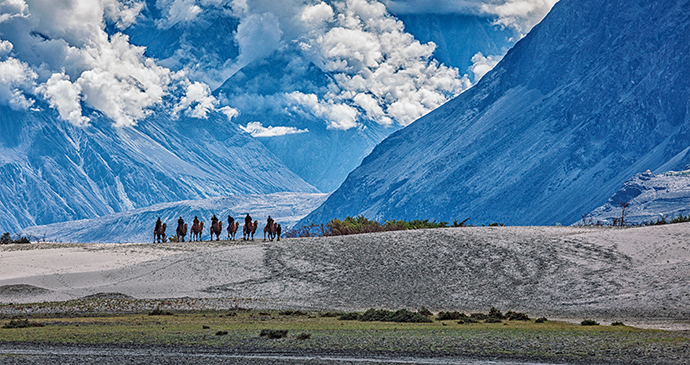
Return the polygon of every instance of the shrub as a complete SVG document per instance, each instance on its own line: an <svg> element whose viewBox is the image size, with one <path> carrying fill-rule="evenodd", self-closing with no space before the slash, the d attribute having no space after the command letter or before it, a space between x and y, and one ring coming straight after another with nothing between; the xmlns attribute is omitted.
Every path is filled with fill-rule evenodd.
<svg viewBox="0 0 690 365"><path fill-rule="evenodd" d="M529 321L531 319L524 313L509 311L505 313L505 318L509 320Z"/></svg>
<svg viewBox="0 0 690 365"><path fill-rule="evenodd" d="M617 321L615 322L614 322L610 325L613 326L625 326L623 322Z"/></svg>
<svg viewBox="0 0 690 365"><path fill-rule="evenodd" d="M343 315L344 315L344 313L338 312L324 312L319 314L322 317L328 318L339 317Z"/></svg>
<svg viewBox="0 0 690 365"><path fill-rule="evenodd" d="M423 315L405 309L401 309L394 312L382 309L377 310L372 308L366 311L358 320L365 321L399 322L414 323L430 323L432 320Z"/></svg>
<svg viewBox="0 0 690 365"><path fill-rule="evenodd" d="M597 326L600 324L594 320L588 319L586 319L581 322L582 327L583 326Z"/></svg>
<svg viewBox="0 0 690 365"><path fill-rule="evenodd" d="M221 336L228 335L228 331L226 331L220 330L222 331L218 331L214 334L217 336Z"/></svg>
<svg viewBox="0 0 690 365"><path fill-rule="evenodd" d="M359 320L360 316L358 313L354 312L350 312L339 315L341 316L337 319L342 320Z"/></svg>
<svg viewBox="0 0 690 365"><path fill-rule="evenodd" d="M459 324L469 324L478 323L478 320L475 319L470 317L465 317L465 318L457 322Z"/></svg>
<svg viewBox="0 0 690 365"><path fill-rule="evenodd" d="M453 312L440 312L437 317L438 322L439 321L448 320L457 320L461 319L468 318L465 314L460 312L455 311Z"/></svg>
<svg viewBox="0 0 690 365"><path fill-rule="evenodd" d="M5 232L0 238L0 244L11 244L12 242L12 240L9 233L7 232Z"/></svg>
<svg viewBox="0 0 690 365"><path fill-rule="evenodd" d="M9 323L5 324L2 328L10 329L11 328L19 328L40 327L44 327L45 325L41 323L35 322L31 322L27 319L22 320L20 319L12 319Z"/></svg>
<svg viewBox="0 0 690 365"><path fill-rule="evenodd" d="M474 313L470 314L470 317L476 320L484 320L489 317L485 314L481 313Z"/></svg>
<svg viewBox="0 0 690 365"><path fill-rule="evenodd" d="M277 330L265 329L261 331L260 336L261 337L266 337L270 339L278 339L282 338L287 337L288 330Z"/></svg>
<svg viewBox="0 0 690 365"><path fill-rule="evenodd" d="M487 317L484 321L484 323L501 323L502 321L501 319L494 317Z"/></svg>
<svg viewBox="0 0 690 365"><path fill-rule="evenodd" d="M548 318L542 317L535 319L535 323L544 323L549 320L546 319Z"/></svg>
<svg viewBox="0 0 690 365"><path fill-rule="evenodd" d="M504 316L499 310L494 307L493 307L489 310L488 317L490 318L500 319L499 320L506 318Z"/></svg>
<svg viewBox="0 0 690 365"><path fill-rule="evenodd" d="M307 333L302 333L295 337L299 340L304 340L309 339L311 338L311 334Z"/></svg>
<svg viewBox="0 0 690 365"><path fill-rule="evenodd" d="M423 315L426 316L433 316L433 313L426 308L424 307L420 307L422 308L418 310L418 313Z"/></svg>
<svg viewBox="0 0 690 365"><path fill-rule="evenodd" d="M149 315L153 316L156 315L174 315L172 312L168 311L161 310L160 308L156 308L149 313Z"/></svg>
<svg viewBox="0 0 690 365"><path fill-rule="evenodd" d="M307 315L307 313L299 310L284 310L279 312L280 315L291 316L300 316Z"/></svg>

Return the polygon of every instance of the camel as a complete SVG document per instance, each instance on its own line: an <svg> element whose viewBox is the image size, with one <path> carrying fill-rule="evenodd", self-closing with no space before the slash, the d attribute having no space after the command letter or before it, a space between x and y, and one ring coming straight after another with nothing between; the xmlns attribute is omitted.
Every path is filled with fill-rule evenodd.
<svg viewBox="0 0 690 365"><path fill-rule="evenodd" d="M185 236L187 235L188 231L188 225L185 223L184 225L177 228L177 234L180 241L183 242L185 241Z"/></svg>
<svg viewBox="0 0 690 365"><path fill-rule="evenodd" d="M166 236L165 237L165 232L167 227L167 223L163 223L160 227L159 229L154 229L154 243L158 243L165 242Z"/></svg>
<svg viewBox="0 0 690 365"><path fill-rule="evenodd" d="M254 223L249 225L245 224L243 228L243 239L247 241L250 237L250 235L253 241L253 237L258 227L258 221L254 221Z"/></svg>
<svg viewBox="0 0 690 365"><path fill-rule="evenodd" d="M218 221L215 222L211 224L210 230L211 240L213 239L214 234L216 235L217 239L217 241L219 241L219 237L221 232L222 232L222 222Z"/></svg>
<svg viewBox="0 0 690 365"><path fill-rule="evenodd" d="M228 225L227 229L228 237L229 240L234 240L235 238L235 236L239 228L239 222L235 220L234 224Z"/></svg>
<svg viewBox="0 0 690 365"><path fill-rule="evenodd" d="M194 241L194 240L199 241L201 240L201 236L203 231L204 222L202 221L198 223L200 224L193 224L191 230L191 240Z"/></svg>
<svg viewBox="0 0 690 365"><path fill-rule="evenodd" d="M277 225L274 221L270 224L266 224L263 229L264 233L264 240L265 242L267 236L270 241L271 241L275 238L275 234L277 230Z"/></svg>

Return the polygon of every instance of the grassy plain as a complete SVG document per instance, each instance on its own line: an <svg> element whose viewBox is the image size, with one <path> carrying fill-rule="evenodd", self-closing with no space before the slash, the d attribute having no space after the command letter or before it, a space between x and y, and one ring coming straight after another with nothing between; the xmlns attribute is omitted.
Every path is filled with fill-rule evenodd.
<svg viewBox="0 0 690 365"><path fill-rule="evenodd" d="M326 312L314 312L293 314L283 311L228 310L220 311L172 312L161 315L139 314L92 314L87 316L43 315L28 320L33 323L42 323L44 327L0 328L0 343L38 343L129 346L176 346L209 350L219 349L237 353L329 354L458 357L582 363L679 364L690 355L690 341L688 332L645 330L624 326L585 326L553 321L538 324L533 321L503 321L499 323L460 324L453 320L417 323L368 322L341 320ZM260 335L262 330L288 330L285 338L271 339ZM0 325L6 325L11 320L5 319Z"/></svg>

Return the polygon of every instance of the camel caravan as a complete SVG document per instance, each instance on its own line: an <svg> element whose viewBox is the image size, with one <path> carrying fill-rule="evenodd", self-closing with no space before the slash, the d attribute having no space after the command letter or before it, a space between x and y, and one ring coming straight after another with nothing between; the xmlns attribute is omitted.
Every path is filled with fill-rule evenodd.
<svg viewBox="0 0 690 365"><path fill-rule="evenodd" d="M202 236L203 235L204 221L200 221L196 215L194 218L190 230L181 215L178 220L176 232L176 239L180 242L185 242L185 237L190 233L190 241L203 241ZM275 238L278 242L282 233L282 227L269 216L263 229L264 231L264 241L267 239L271 241ZM258 220L253 220L248 213L244 219L242 234L242 240L253 240L259 225ZM223 222L218 219L214 214L209 228L210 240L219 241L223 230ZM167 223L163 223L158 216L154 229L154 243L161 243L167 241L165 232L167 227ZM239 220L235 220L232 216L228 215L226 233L227 231L227 240L235 240L240 226Z"/></svg>

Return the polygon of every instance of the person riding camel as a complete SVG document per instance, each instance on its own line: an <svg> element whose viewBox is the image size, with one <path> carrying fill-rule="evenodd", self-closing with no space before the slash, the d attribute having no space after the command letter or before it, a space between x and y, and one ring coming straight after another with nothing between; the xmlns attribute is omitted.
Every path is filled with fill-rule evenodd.
<svg viewBox="0 0 690 365"><path fill-rule="evenodd" d="M160 217L159 216L155 224L154 232L158 232L160 229L162 225L162 222Z"/></svg>
<svg viewBox="0 0 690 365"><path fill-rule="evenodd" d="M229 215L228 216L227 220L228 222L228 227L232 226L234 223L234 218Z"/></svg>
<svg viewBox="0 0 690 365"><path fill-rule="evenodd" d="M215 213L211 219L212 226L216 224L218 222L218 218L215 215Z"/></svg>
<svg viewBox="0 0 690 365"><path fill-rule="evenodd" d="M178 220L178 225L177 230L178 232L182 229L184 225L184 221L182 217L180 216Z"/></svg>
<svg viewBox="0 0 690 365"><path fill-rule="evenodd" d="M197 216L195 216L193 220L193 225L196 226L199 224L199 220Z"/></svg>
<svg viewBox="0 0 690 365"><path fill-rule="evenodd" d="M272 230L273 226L274 220L272 219L270 215L269 215L267 219L267 226L271 228Z"/></svg>
<svg viewBox="0 0 690 365"><path fill-rule="evenodd" d="M245 222L245 226L244 224L245 229L252 227L252 217L251 217L248 212L244 220Z"/></svg>

